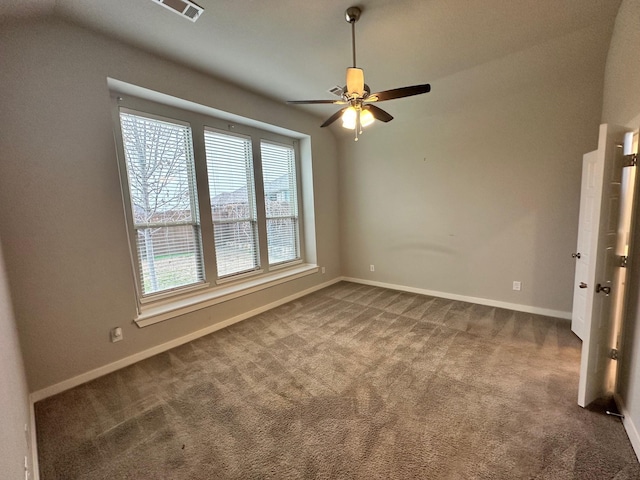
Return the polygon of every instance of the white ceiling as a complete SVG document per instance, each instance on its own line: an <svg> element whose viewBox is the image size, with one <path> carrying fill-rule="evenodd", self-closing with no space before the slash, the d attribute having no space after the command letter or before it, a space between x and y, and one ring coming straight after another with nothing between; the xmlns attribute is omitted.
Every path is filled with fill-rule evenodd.
<svg viewBox="0 0 640 480"><path fill-rule="evenodd" d="M345 68L351 64L351 26L344 20L344 12L356 0L196 0L206 10L197 22L193 23L148 0L0 0L0 20L9 16L54 14L147 50L232 82L277 100L320 98L334 98L326 91L331 87L344 84ZM438 81L455 74L565 35L599 24L612 24L621 0L363 0L357 4L363 9L362 16L356 27L358 66L364 68L367 82L374 91L422 83L432 83L432 93L422 96L436 95ZM322 117L336 109L331 106L302 107Z"/></svg>

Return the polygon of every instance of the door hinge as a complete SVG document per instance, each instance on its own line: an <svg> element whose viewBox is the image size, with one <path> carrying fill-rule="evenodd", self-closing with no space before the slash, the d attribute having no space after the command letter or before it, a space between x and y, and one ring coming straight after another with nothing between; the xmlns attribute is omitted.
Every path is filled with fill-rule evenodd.
<svg viewBox="0 0 640 480"><path fill-rule="evenodd" d="M623 155L624 161L623 167L636 166L638 162L637 163L638 158L638 154L635 153L627 155Z"/></svg>
<svg viewBox="0 0 640 480"><path fill-rule="evenodd" d="M613 360L618 360L619 356L619 351L616 349L614 348L610 350L609 357Z"/></svg>
<svg viewBox="0 0 640 480"><path fill-rule="evenodd" d="M623 268L627 268L628 264L628 257L623 255L621 256L620 257L620 264L619 266Z"/></svg>

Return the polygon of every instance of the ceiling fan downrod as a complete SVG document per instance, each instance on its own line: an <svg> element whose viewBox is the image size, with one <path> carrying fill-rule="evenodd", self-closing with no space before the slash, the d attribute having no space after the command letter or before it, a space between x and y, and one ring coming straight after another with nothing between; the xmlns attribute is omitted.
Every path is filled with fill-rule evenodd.
<svg viewBox="0 0 640 480"><path fill-rule="evenodd" d="M351 24L352 48L352 65L353 69L357 69L356 50L356 44L355 25L361 14L361 9L357 7L353 6L347 9L345 13L346 21ZM355 137L355 141L358 141L358 135L362 133L362 126L360 117L361 109L361 105L357 100L351 99L351 107L350 107L355 115L355 124L354 129ZM349 73L347 73L347 77L349 78ZM351 93L349 89L347 93ZM349 80L347 82L349 85Z"/></svg>
<svg viewBox="0 0 640 480"><path fill-rule="evenodd" d="M352 49L353 67L356 68L356 45L355 28L355 24L358 20L361 14L360 8L356 7L351 7L346 10L345 17L347 22L351 24L352 36Z"/></svg>

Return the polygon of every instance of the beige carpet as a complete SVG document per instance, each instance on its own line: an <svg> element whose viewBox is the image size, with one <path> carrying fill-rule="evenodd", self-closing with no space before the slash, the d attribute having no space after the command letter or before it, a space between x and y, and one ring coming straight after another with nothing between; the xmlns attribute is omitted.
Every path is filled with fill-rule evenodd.
<svg viewBox="0 0 640 480"><path fill-rule="evenodd" d="M640 468L620 421L594 409L584 410L576 405L580 346L568 321L343 282L36 404L38 443L42 479L596 479L640 479Z"/></svg>

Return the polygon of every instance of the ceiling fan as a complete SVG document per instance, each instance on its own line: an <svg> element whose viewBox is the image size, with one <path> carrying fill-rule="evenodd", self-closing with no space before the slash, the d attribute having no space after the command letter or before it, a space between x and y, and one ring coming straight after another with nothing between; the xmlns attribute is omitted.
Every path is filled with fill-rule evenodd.
<svg viewBox="0 0 640 480"><path fill-rule="evenodd" d="M361 14L361 9L355 6L347 9L345 15L346 21L352 25L352 43L353 67L347 68L346 81L346 86L342 88L341 100L294 100L286 102L292 104L327 104L346 105L326 120L320 127L325 127L335 122L338 118L342 118L343 127L355 130L355 140L358 141L358 134L362 134L362 128L371 124L376 119L386 123L392 120L393 116L372 103L428 93L431 89L429 84L423 84L404 87L383 91L371 94L369 86L364 83L364 71L356 66L355 25Z"/></svg>

